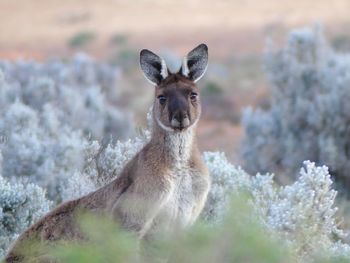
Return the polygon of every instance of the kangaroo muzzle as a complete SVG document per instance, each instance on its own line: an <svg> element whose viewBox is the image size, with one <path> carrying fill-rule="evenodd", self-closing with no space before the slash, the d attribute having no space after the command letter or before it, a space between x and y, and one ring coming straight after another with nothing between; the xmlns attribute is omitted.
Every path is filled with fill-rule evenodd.
<svg viewBox="0 0 350 263"><path fill-rule="evenodd" d="M190 120L187 113L184 111L177 111L173 116L171 120L171 126L176 129L180 129L180 130L185 128L189 126L190 124Z"/></svg>

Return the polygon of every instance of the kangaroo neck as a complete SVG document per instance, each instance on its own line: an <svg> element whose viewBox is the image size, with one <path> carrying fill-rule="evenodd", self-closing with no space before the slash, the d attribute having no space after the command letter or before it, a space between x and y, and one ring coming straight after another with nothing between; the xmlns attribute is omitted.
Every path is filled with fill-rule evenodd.
<svg viewBox="0 0 350 263"><path fill-rule="evenodd" d="M155 123L153 127L151 143L155 145L159 150L159 154L161 154L163 159L171 166L173 165L177 166L180 164L187 163L190 159L194 149L195 145L195 125L181 132L177 131L166 131L156 123Z"/></svg>

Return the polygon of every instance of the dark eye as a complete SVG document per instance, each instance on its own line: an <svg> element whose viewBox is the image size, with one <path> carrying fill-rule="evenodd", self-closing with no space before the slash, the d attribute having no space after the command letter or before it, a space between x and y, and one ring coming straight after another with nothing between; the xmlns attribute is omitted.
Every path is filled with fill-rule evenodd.
<svg viewBox="0 0 350 263"><path fill-rule="evenodd" d="M159 102L161 105L164 105L166 101L166 97L162 95L160 95L158 96Z"/></svg>
<svg viewBox="0 0 350 263"><path fill-rule="evenodd" d="M196 101L197 99L198 94L194 92L191 92L190 97L191 101Z"/></svg>

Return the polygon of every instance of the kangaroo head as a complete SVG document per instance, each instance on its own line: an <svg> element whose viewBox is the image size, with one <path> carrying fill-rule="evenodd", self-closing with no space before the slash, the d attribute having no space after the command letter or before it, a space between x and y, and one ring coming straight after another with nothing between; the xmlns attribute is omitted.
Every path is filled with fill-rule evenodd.
<svg viewBox="0 0 350 263"><path fill-rule="evenodd" d="M168 69L164 60L152 52L145 49L140 52L140 62L141 68L145 76L155 87L155 96L153 108L153 114L156 121L161 128L167 131L173 131L178 132L183 131L196 123L200 116L201 108L198 88L196 82L204 75L208 62L208 49L205 44L201 44L188 53L186 57L184 57L182 65L180 69L177 73L171 73Z"/></svg>

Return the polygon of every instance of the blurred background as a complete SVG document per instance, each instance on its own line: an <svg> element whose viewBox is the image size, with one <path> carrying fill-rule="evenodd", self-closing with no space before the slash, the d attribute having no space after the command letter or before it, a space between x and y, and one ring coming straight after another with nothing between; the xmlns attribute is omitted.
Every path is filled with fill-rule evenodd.
<svg viewBox="0 0 350 263"><path fill-rule="evenodd" d="M205 78L200 81L204 105L204 115L199 128L200 143L202 150L216 150L225 151L229 159L239 164L239 143L242 136L242 130L239 123L242 110L246 105L257 105L264 108L268 107L268 86L263 67L262 59L267 37L272 39L277 46L283 44L289 31L293 28L318 23L322 24L327 37L334 47L345 51L350 49L349 14L350 2L346 0L306 0L302 1L282 0L220 0L216 1L202 0L175 1L167 0L101 0L97 1L87 0L62 1L58 0L28 0L22 1L0 0L0 58L9 60L32 59L43 61L53 57L60 58L69 58L77 52L84 52L98 60L119 66L121 76L118 86L120 97L116 103L134 114L137 126L145 125L146 113L153 97L152 87L145 81L138 67L138 54L141 49L146 48L162 55L173 68L177 69L181 58L196 45L203 42L208 44L210 53L210 65Z"/></svg>

